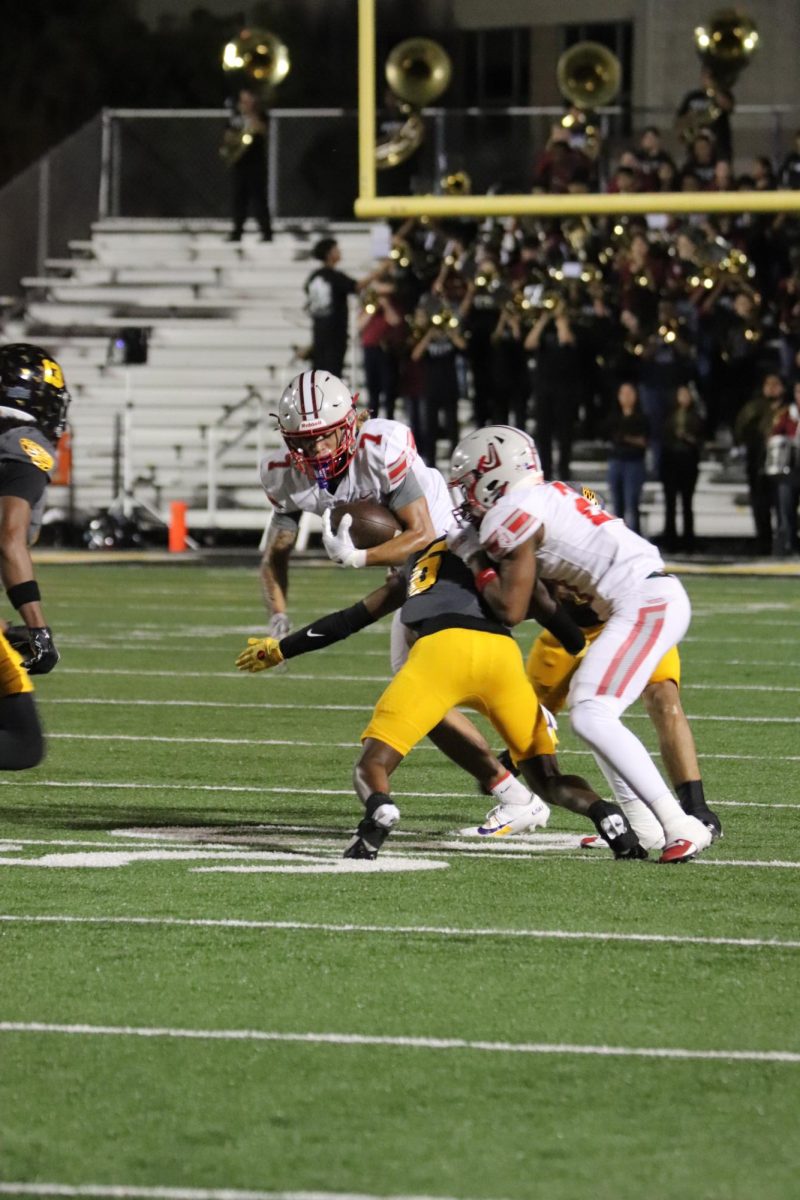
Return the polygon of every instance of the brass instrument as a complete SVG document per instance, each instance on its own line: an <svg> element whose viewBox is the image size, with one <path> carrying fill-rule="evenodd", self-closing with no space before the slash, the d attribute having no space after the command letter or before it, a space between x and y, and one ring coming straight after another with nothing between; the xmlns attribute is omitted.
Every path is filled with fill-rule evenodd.
<svg viewBox="0 0 800 1200"><path fill-rule="evenodd" d="M714 12L707 25L697 26L694 32L694 44L702 65L710 72L715 87L707 89L708 101L707 108L690 111L678 120L678 128L682 137L689 142L721 116L722 110L714 100L715 88L730 90L736 82L741 72L750 62L758 46L759 36L755 23L747 14L736 8L726 8Z"/></svg>
<svg viewBox="0 0 800 1200"><path fill-rule="evenodd" d="M597 148L598 140L597 120L595 110L611 103L617 94L621 84L621 63L615 54L602 44L592 41L581 41L561 54L557 64L557 79L559 88L563 96L582 113L587 145L591 152ZM575 117L569 114L562 119L562 125L568 129L576 123Z"/></svg>
<svg viewBox="0 0 800 1200"><path fill-rule="evenodd" d="M443 194L448 195L454 195L458 196L471 194L472 186L472 182L468 173L462 170L449 173L442 176L440 182L440 189Z"/></svg>
<svg viewBox="0 0 800 1200"><path fill-rule="evenodd" d="M373 287L365 289L361 296L361 301L364 312L370 315L374 315L377 311L378 307L378 294L376 288Z"/></svg>
<svg viewBox="0 0 800 1200"><path fill-rule="evenodd" d="M446 332L460 328L461 321L457 314L447 305L443 305L440 309L432 314L430 318L430 322L438 331L446 333Z"/></svg>
<svg viewBox="0 0 800 1200"><path fill-rule="evenodd" d="M222 65L225 73L242 73L251 85L256 85L266 98L271 89L281 83L288 75L291 65L288 49L276 35L264 29L245 28L223 48Z"/></svg>
<svg viewBox="0 0 800 1200"><path fill-rule="evenodd" d="M400 109L406 118L396 131L377 141L375 152L377 170L385 170L394 167L408 159L422 144L425 134L425 127L419 110L429 104L444 92L449 85L452 75L451 59L442 46L431 39L418 37L405 40L393 48L388 57L385 69L385 77L391 91L401 102Z"/></svg>
<svg viewBox="0 0 800 1200"><path fill-rule="evenodd" d="M233 77L240 76L247 81L247 86L255 88L260 94L262 102L266 102L271 95L273 88L283 81L289 73L291 65L288 49L276 35L264 29L246 28L223 47L222 62L223 71ZM219 152L226 166L232 166L244 155L254 140L254 132L244 120L225 129Z"/></svg>

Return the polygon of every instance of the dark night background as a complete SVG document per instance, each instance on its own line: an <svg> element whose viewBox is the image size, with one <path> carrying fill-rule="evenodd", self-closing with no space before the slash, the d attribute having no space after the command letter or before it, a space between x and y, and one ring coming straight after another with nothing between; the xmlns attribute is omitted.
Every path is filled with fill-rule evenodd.
<svg viewBox="0 0 800 1200"><path fill-rule="evenodd" d="M0 108L0 186L92 117L101 107L220 107L226 96L226 82L220 66L222 46L246 23L271 30L287 43L293 67L275 100L276 106L356 106L357 8L355 2L308 9L298 0L257 5L220 17L199 6L189 10L183 19L166 18L153 30L135 16L135 5L118 0L0 0L0 77L3 82L3 102ZM397 40L425 31L424 5L412 0L381 0L381 38L378 49L380 59Z"/></svg>

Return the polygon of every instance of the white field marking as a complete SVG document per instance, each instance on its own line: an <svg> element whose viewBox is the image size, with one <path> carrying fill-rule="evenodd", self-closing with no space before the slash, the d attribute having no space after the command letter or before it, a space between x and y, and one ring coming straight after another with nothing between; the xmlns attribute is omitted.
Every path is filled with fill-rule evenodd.
<svg viewBox="0 0 800 1200"><path fill-rule="evenodd" d="M0 914L0 923L18 924L109 925L167 928L237 929L270 932L299 932L390 936L429 936L441 938L474 938L637 943L645 944L698 945L743 948L789 950L800 950L800 940L786 940L716 936L631 933L612 931L587 931L530 929L408 925L389 926L368 924L232 919L126 916L38 915Z"/></svg>
<svg viewBox="0 0 800 1200"><path fill-rule="evenodd" d="M83 741L164 743L179 745L190 744L244 746L255 748L267 746L296 747L300 746L324 749L339 748L354 750L360 749L360 742L344 742L312 741L292 739L222 738L200 737L175 737L148 735L73 733L60 732L47 734L48 740L70 740ZM702 756L704 760L743 761L767 761L775 765L775 755L719 754L704 752ZM414 747L412 752L433 751L440 753L435 746L422 743ZM800 762L800 755L780 755L780 762ZM567 751L572 756L592 756L592 751L577 749Z"/></svg>
<svg viewBox="0 0 800 1200"><path fill-rule="evenodd" d="M63 668L59 667L59 675L136 677L145 678L157 677L175 679L194 678L209 679L246 680L251 678L250 674L238 672L234 670L222 671L151 670L141 669L137 670L117 668ZM337 672L326 675L320 674L300 674L292 670L269 678L279 678L283 680L319 682L325 680L329 680L337 684L341 682L369 682L386 683L389 678L388 665L387 661L387 672L382 675L344 675ZM764 689L763 690L800 690L800 689Z"/></svg>
<svg viewBox="0 0 800 1200"><path fill-rule="evenodd" d="M363 705L290 703L171 699L80 697L55 697L42 699L38 702L43 705L62 705L164 708L169 707L183 708L253 710L327 712L334 711L371 713L374 709L374 704ZM686 713L687 719L693 722L780 724L797 725L797 716L742 716ZM625 719L642 721L650 719L647 714L627 711Z"/></svg>
<svg viewBox="0 0 800 1200"><path fill-rule="evenodd" d="M340 857L342 842L337 842L334 848L339 856L301 851L287 852L193 847L182 849L176 847L148 849L89 850L67 853L50 853L37 858L14 858L0 854L0 868L17 867L56 869L107 869L123 867L136 863L166 862L171 863L210 860L217 865L222 859L228 864L225 868L215 865L207 870L223 870L302 874L395 873L448 869L447 861L387 854L374 861L344 859ZM231 860L235 860L236 866L229 866Z"/></svg>
<svg viewBox="0 0 800 1200"><path fill-rule="evenodd" d="M159 650L164 648L155 640L148 643L139 640L135 646L127 644L122 633L117 641L111 640L110 635L103 635L107 640L103 641L88 637L84 638L76 637L61 640L69 648L84 651L112 651L116 653L133 652L140 654L143 649ZM381 658L388 662L389 656L388 638L385 650L359 648L356 656L352 650L337 650L335 646L326 648L326 656L356 658ZM194 661L204 653L203 647L170 646L170 655L181 653L192 654ZM220 651L215 649L204 652L219 658ZM229 675L235 678L238 674L232 666ZM169 674L181 676L186 673L177 670ZM785 666L785 662L771 664ZM752 661L748 660L748 665L752 665Z"/></svg>
<svg viewBox="0 0 800 1200"><path fill-rule="evenodd" d="M69 1185L54 1183L12 1183L0 1183L0 1195L20 1195L45 1197L104 1198L111 1200L453 1200L453 1198L415 1195L379 1196L374 1194L309 1191L281 1191L277 1192L246 1189L220 1188L200 1188L161 1186L147 1187L116 1184L106 1185L96 1184Z"/></svg>
<svg viewBox="0 0 800 1200"><path fill-rule="evenodd" d="M724 1050L669 1047L630 1047L586 1044L509 1042L414 1036L386 1036L349 1033L297 1032L248 1029L202 1029L0 1021L0 1033L57 1034L71 1036L99 1036L310 1044L341 1046L362 1046L438 1050L474 1051L493 1053L576 1055L608 1057L638 1057L650 1059L709 1060L736 1062L768 1062L800 1064L800 1053L782 1050Z"/></svg>
<svg viewBox="0 0 800 1200"><path fill-rule="evenodd" d="M200 792L289 796L294 795L308 796L309 788L276 787L251 785L186 784L83 780L68 781L58 780L17 780L0 776L0 787L27 788L44 788L159 791ZM765 809L800 809L800 800L795 803L724 800L714 798L713 807L723 807ZM473 805L476 799L476 793L451 792L398 791L394 793L396 799L411 798L450 799L461 800ZM317 796L332 796L353 797L353 789L325 789L314 786L313 793ZM320 826L276 826L276 830L307 831L320 831ZM130 836L129 831L120 831L119 836ZM403 831L395 831L394 836L403 836ZM264 828L273 828L268 823Z"/></svg>
<svg viewBox="0 0 800 1200"><path fill-rule="evenodd" d="M419 859L413 857L382 854L379 858L370 861L340 858L319 864L299 864L295 862L291 865L283 866L257 865L228 865L190 868L190 873L285 873L298 874L401 873L445 869L449 865L443 861Z"/></svg>
<svg viewBox="0 0 800 1200"><path fill-rule="evenodd" d="M59 675L128 677L181 679L186 678L217 679L250 679L250 674L227 671L188 671L111 668L75 668L59 666ZM700 690L747 692L800 693L800 686L759 685L751 684L723 684L681 683L681 691ZM328 680L338 683L347 682L383 683L388 681L389 675L345 675L338 673L326 675L318 673L302 674L292 670L277 676L284 681L317 682Z"/></svg>

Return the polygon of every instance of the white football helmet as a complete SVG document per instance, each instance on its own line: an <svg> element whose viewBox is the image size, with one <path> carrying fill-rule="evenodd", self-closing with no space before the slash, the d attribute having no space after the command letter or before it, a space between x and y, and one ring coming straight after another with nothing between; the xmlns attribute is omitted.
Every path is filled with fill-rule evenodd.
<svg viewBox="0 0 800 1200"><path fill-rule="evenodd" d="M308 370L296 376L283 391L278 404L278 420L280 429L295 466L321 486L345 470L355 451L357 433L355 400L344 381L324 370ZM337 432L336 448L319 448L318 440Z"/></svg>
<svg viewBox="0 0 800 1200"><path fill-rule="evenodd" d="M522 482L541 484L544 478L535 442L522 431L506 425L495 425L476 430L460 441L452 455L449 474L449 485L456 501L455 511L458 521L477 523L500 497L513 487Z"/></svg>

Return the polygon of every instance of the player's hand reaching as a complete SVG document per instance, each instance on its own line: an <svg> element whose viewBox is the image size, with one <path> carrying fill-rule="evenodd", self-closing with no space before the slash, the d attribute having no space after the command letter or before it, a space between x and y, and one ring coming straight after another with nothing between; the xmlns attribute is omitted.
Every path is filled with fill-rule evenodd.
<svg viewBox="0 0 800 1200"><path fill-rule="evenodd" d="M249 638L247 648L240 653L236 661L236 667L241 671L246 671L252 673L275 667L282 663L284 659L278 640L272 637L264 638Z"/></svg>
<svg viewBox="0 0 800 1200"><path fill-rule="evenodd" d="M481 548L478 532L472 525L452 525L446 535L448 549L466 563L473 557L480 552Z"/></svg>
<svg viewBox="0 0 800 1200"><path fill-rule="evenodd" d="M279 640L287 635L291 630L291 622L287 613L283 612L273 614L267 626L267 634L271 637Z"/></svg>
<svg viewBox="0 0 800 1200"><path fill-rule="evenodd" d="M366 557L366 551L357 549L353 542L349 532L353 519L350 513L343 515L335 534L331 529L331 510L326 510L323 516L323 543L328 556L340 566L360 568L365 565Z"/></svg>

